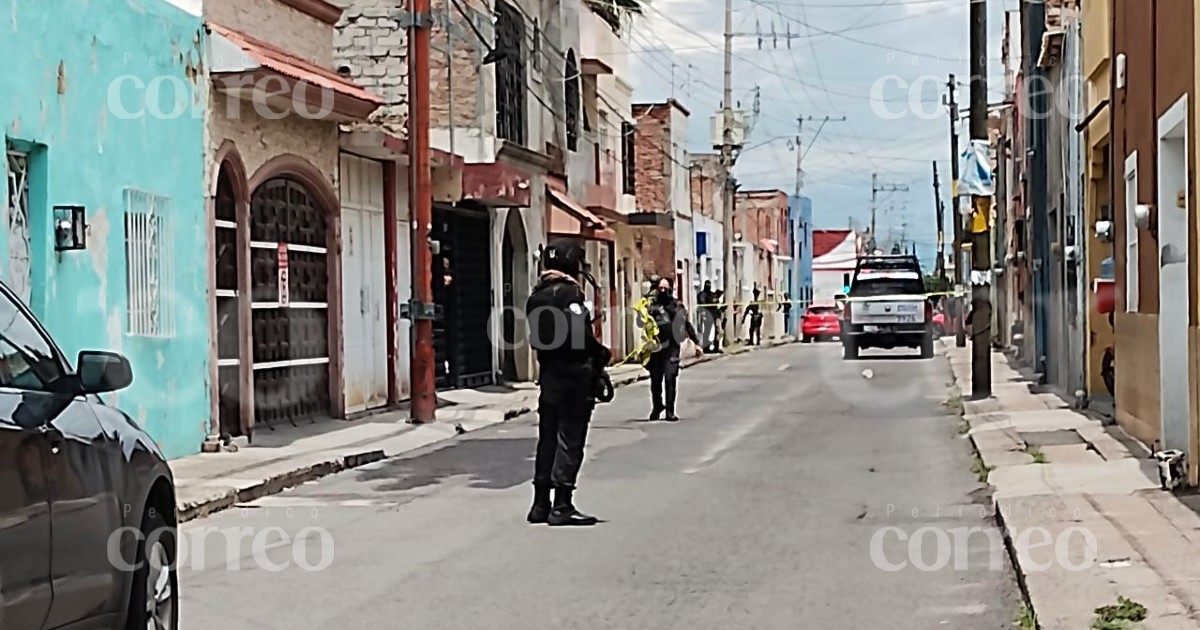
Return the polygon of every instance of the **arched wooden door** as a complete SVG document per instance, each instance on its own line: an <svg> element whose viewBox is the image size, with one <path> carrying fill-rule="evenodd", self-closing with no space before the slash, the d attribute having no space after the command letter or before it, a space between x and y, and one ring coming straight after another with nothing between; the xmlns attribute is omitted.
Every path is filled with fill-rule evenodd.
<svg viewBox="0 0 1200 630"><path fill-rule="evenodd" d="M255 424L268 426L326 415L331 412L330 387L330 366L331 350L328 336L329 284L327 241L328 212L302 182L286 177L269 179L252 192L250 226Z"/></svg>

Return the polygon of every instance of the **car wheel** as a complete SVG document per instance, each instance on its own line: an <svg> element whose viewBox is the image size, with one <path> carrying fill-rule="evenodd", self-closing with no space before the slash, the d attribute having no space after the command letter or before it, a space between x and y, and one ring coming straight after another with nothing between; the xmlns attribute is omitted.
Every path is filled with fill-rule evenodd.
<svg viewBox="0 0 1200 630"><path fill-rule="evenodd" d="M931 336L926 336L920 347L922 359L931 359L934 355L934 338Z"/></svg>
<svg viewBox="0 0 1200 630"><path fill-rule="evenodd" d="M848 340L843 344L844 348L844 360L857 360L859 357L859 348L857 344Z"/></svg>
<svg viewBox="0 0 1200 630"><path fill-rule="evenodd" d="M812 343L813 339L812 337L803 334L802 338L802 342L805 343Z"/></svg>
<svg viewBox="0 0 1200 630"><path fill-rule="evenodd" d="M175 527L167 522L163 514L154 508L148 508L142 523L142 535L137 552L137 567L134 576L127 618L127 630L143 630L147 628L174 630L178 629L178 586L176 570L177 537Z"/></svg>

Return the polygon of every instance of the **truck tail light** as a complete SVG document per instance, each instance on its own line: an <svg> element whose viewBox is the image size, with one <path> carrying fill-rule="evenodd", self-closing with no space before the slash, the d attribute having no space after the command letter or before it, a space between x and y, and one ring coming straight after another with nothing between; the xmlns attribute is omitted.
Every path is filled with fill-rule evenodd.
<svg viewBox="0 0 1200 630"><path fill-rule="evenodd" d="M933 322L933 307L931 302L927 301L925 303L925 322Z"/></svg>

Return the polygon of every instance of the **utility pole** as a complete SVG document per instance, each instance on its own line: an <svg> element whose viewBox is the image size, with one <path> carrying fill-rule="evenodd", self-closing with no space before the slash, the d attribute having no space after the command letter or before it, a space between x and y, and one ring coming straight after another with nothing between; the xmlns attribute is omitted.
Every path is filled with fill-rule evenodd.
<svg viewBox="0 0 1200 630"><path fill-rule="evenodd" d="M972 244L972 397L976 399L991 397L991 334L992 308L990 290L991 261L990 230L991 197L975 196L973 200L971 228ZM986 47L987 41L987 5L983 2L972 2L970 6L970 50L971 66L970 131L972 141L988 142L987 71Z"/></svg>
<svg viewBox="0 0 1200 630"><path fill-rule="evenodd" d="M430 41L432 22L429 0L409 0L410 23L408 37L410 71L409 84L408 151L410 164L409 193L410 218L412 222L413 276L413 300L408 309L415 335L410 364L412 391L410 423L419 424L434 422L436 414L436 390L434 370L433 324L434 312L431 278L432 256L429 240L432 211L429 129L430 121Z"/></svg>
<svg viewBox="0 0 1200 630"><path fill-rule="evenodd" d="M722 110L723 130L721 149L721 164L723 172L724 204L722 222L723 226L724 246L723 272L725 288L723 302L728 305L736 294L737 280L734 276L733 253L735 190L732 173L734 159L733 154L733 84L732 80L733 20L733 0L724 0L724 77ZM736 313L727 307L724 335L727 344L736 339Z"/></svg>
<svg viewBox="0 0 1200 630"><path fill-rule="evenodd" d="M802 133L804 117L797 117L798 128L795 142L796 160L795 183L795 196L799 198L803 184L803 179L802 162L803 158L802 139Z"/></svg>
<svg viewBox="0 0 1200 630"><path fill-rule="evenodd" d="M953 314L956 319L956 347L966 347L966 328L962 325L962 313L963 305L960 293L964 284L964 266L962 261L963 225L958 189L960 176L958 127L960 116L956 99L957 82L954 74L949 74L947 103L950 111L950 132L952 180L951 184L954 243L952 249L955 268L955 293L952 302Z"/></svg>
<svg viewBox="0 0 1200 630"><path fill-rule="evenodd" d="M870 229L871 239L871 251L873 252L878 244L876 233L877 208L878 192L909 192L908 185L880 185L878 181L878 173L872 173L872 179L871 223Z"/></svg>
<svg viewBox="0 0 1200 630"><path fill-rule="evenodd" d="M942 280L946 278L944 256L945 252L944 245L944 205L940 196L940 186L937 162L933 160L932 164L933 170L933 183L935 207L937 242L937 261L935 267L935 272L937 277Z"/></svg>

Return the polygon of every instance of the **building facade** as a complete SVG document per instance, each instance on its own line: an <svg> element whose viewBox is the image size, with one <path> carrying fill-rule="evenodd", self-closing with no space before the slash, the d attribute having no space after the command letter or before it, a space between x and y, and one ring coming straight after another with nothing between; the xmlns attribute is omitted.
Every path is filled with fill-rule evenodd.
<svg viewBox="0 0 1200 630"><path fill-rule="evenodd" d="M0 27L0 58L30 62L9 63L0 79L0 125L4 154L0 171L5 190L6 228L0 237L4 280L43 322L70 357L84 348L118 351L129 357L135 376L132 387L105 397L144 426L171 458L197 452L209 431L210 339L205 268L191 259L197 244L207 242L204 197L204 103L209 93L204 76L206 37L200 15L164 1L150 0L134 6L113 0L74 1L53 5L27 0L15 0Z"/></svg>

